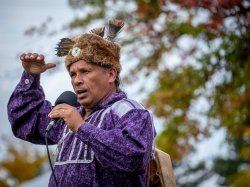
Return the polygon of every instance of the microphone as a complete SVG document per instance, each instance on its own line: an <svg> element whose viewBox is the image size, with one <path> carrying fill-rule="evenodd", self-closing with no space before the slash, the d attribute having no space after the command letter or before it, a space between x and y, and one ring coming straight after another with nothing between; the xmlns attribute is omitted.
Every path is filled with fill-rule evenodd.
<svg viewBox="0 0 250 187"><path fill-rule="evenodd" d="M76 107L78 106L77 97L75 93L71 91L64 91L57 99L55 102L55 106L59 104L63 104L63 103ZM51 119L51 120L48 125L46 129L46 132L49 132L58 120L58 118L54 118L56 119Z"/></svg>

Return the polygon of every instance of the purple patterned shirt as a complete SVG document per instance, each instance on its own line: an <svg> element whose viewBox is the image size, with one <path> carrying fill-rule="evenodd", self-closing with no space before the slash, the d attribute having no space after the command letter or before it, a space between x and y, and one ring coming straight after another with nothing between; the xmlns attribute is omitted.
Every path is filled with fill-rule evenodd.
<svg viewBox="0 0 250 187"><path fill-rule="evenodd" d="M136 102L127 98L124 92L119 92L112 95L95 107L92 113L75 133L70 131L63 120L59 120L55 126L48 134L49 144L57 144L58 148L58 152L54 168L57 180L60 187L74 187L78 186L87 187L123 187L138 187L146 185L147 176L147 168L149 164L150 157L154 135L152 116L143 106ZM50 120L48 114L53 107L51 103L45 99L44 91L40 85L40 75L32 75L24 72L20 82L17 86L10 98L8 105L8 114L14 135L19 138L37 144L45 144L44 136L46 127ZM49 186L56 186L53 176L50 176ZM79 106L79 112L84 112L83 108Z"/></svg>

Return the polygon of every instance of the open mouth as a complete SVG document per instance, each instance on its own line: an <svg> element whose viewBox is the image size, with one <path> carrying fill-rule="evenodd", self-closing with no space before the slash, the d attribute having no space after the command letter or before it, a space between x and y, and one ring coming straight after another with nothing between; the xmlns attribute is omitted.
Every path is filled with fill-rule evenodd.
<svg viewBox="0 0 250 187"><path fill-rule="evenodd" d="M76 91L78 98L80 98L84 96L87 92L87 90L83 89L78 89L80 90L76 90Z"/></svg>

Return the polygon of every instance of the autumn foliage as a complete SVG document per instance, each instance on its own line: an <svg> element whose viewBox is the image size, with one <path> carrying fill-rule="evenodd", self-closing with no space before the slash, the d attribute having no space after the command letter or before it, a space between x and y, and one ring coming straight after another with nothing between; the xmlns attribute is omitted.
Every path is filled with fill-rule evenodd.
<svg viewBox="0 0 250 187"><path fill-rule="evenodd" d="M0 178L0 186L16 186L39 175L43 164L47 161L47 155L43 153L39 153L35 148L31 149L27 142L26 143L18 141L15 142L15 145L10 142L6 141L5 140L5 145L7 149L5 152L4 157L0 162L0 169L5 173L5 177L4 178Z"/></svg>
<svg viewBox="0 0 250 187"><path fill-rule="evenodd" d="M181 167L182 172L176 175L178 186L198 186L202 181L207 180L214 175L218 176L218 185L247 186L245 181L249 181L250 133L250 76L249 72L250 66L250 3L246 0L216 0L212 1L204 0L147 0L134 0L126 2L118 1L101 1L97 3L81 0L68 0L72 7L85 7L77 5L87 5L92 7L96 12L90 12L84 17L78 18L77 26L74 21L69 25L73 28L80 26L82 27L96 20L108 19L110 12L118 18L123 18L127 23L126 31L128 40L123 40L123 45L127 48L126 53L129 59L137 59L133 67L124 79L129 83L133 83L143 75L145 80L157 77L146 101L146 105L152 109L155 115L164 120L164 128L157 138L157 146L170 154L176 170ZM224 144L228 146L230 156L224 158L219 156L213 159L213 166L208 168L205 161L194 166L186 162L187 158L196 151L196 144L209 138L221 128L226 132ZM198 172L202 172L189 180L189 176ZM140 91L147 91L142 84ZM174 65L171 56L177 58ZM134 8L123 8L132 4Z"/></svg>
<svg viewBox="0 0 250 187"><path fill-rule="evenodd" d="M84 11L86 6L91 10L82 17L78 17L69 24L69 29L83 28L96 21L106 21L112 17L121 18L126 22L125 31L127 35L121 39L126 59L121 65L127 64L132 67L123 78L128 85L136 82L143 77L144 82L150 79L154 79L149 92L146 88L147 84L143 84L139 90L148 94L144 104L151 108L156 116L163 120L164 126L162 131L157 137L157 146L170 154L176 171L177 185L182 187L197 186L214 176L218 177L217 186L249 186L250 174L250 55L250 2L246 0L152 0L132 0L128 1L110 0L91 1L87 0L69 0L69 5L76 10ZM209 167L205 160L193 165L187 161L195 155L197 144L210 138L220 130L225 131L224 143L228 148L228 156L219 156L211 158Z"/></svg>

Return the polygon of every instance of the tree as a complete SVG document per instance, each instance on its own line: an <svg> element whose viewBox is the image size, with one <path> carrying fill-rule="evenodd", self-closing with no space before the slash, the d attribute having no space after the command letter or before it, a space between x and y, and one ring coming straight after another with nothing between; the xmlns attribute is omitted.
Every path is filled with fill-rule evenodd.
<svg viewBox="0 0 250 187"><path fill-rule="evenodd" d="M132 82L142 76L150 79L156 75L156 83L146 102L147 106L152 108L156 116L164 119L164 129L157 139L157 144L160 148L169 153L174 161L174 169L184 168L183 172L177 176L177 186L198 186L202 181L216 173L220 176L219 184L226 185L239 186L249 177L250 135L250 83L249 79L250 53L250 20L250 3L246 0L220 0L214 1L184 0L131 0L127 1L111 0L100 0L96 1L82 0L69 0L69 5L75 9L86 12L85 16L76 18L69 24L69 28L74 29L79 27L83 28L96 21L105 21L112 17L121 18L126 21L126 36L123 44L127 59L134 59L131 70L124 79L128 82ZM185 162L185 158L195 150L196 143L208 138L212 133L222 128L227 132L225 141L230 147L228 158L215 158L213 168L209 168L203 163L192 166ZM202 171L201 175L192 180L183 182L182 178L188 174L196 173ZM178 65L170 65L169 58L173 55L178 57ZM197 111L195 109L200 100L204 100L208 104ZM200 116L207 121L201 124Z"/></svg>
<svg viewBox="0 0 250 187"><path fill-rule="evenodd" d="M32 149L25 143L21 141L13 145L10 141L5 139L5 145L7 150L5 152L4 157L0 162L0 166L1 170L5 172L5 178L0 178L0 186L16 186L20 184L25 181L29 180L39 175L41 171L42 167L42 166L47 160L47 155L45 154L39 153L37 149Z"/></svg>

